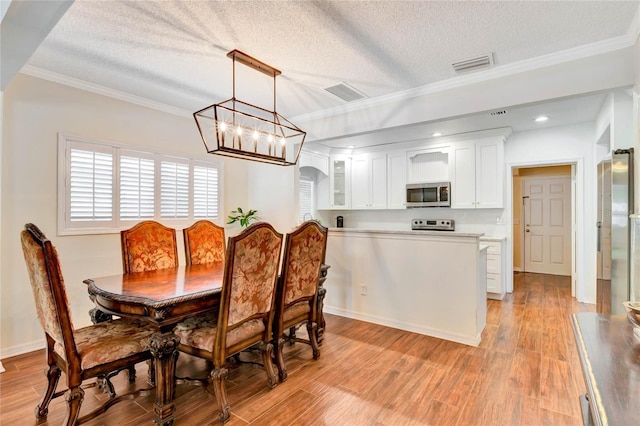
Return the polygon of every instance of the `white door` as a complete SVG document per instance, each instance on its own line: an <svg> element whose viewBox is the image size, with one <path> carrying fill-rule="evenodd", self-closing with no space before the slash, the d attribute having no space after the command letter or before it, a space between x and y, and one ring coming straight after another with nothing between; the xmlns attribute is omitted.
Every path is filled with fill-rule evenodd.
<svg viewBox="0 0 640 426"><path fill-rule="evenodd" d="M523 177L523 187L525 223L524 230L524 261L525 271L539 273L571 276L571 182L569 176L564 177L547 177L543 178Z"/></svg>

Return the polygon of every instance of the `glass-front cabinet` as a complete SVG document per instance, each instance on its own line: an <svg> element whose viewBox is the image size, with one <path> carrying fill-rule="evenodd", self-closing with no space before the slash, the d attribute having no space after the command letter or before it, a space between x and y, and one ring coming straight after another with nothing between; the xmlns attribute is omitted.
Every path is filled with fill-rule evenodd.
<svg viewBox="0 0 640 426"><path fill-rule="evenodd" d="M350 189L351 185L350 178L350 158L346 156L330 156L330 205L332 209L347 209L351 207L351 198Z"/></svg>

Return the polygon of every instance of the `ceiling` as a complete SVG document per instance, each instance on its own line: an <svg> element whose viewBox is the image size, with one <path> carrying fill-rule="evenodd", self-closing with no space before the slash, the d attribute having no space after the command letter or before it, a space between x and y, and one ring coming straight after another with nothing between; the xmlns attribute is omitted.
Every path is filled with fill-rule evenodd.
<svg viewBox="0 0 640 426"><path fill-rule="evenodd" d="M277 111L288 118L338 107L347 103L324 89L345 82L371 99L455 78L451 63L493 52L495 68L627 35L638 9L638 1L555 2L551 1L124 1L75 0L28 61L26 68L63 76L179 109L189 113L232 97L232 61L225 56L230 50L238 49L282 71L277 80ZM474 126L526 128L541 106L511 108L508 114L486 123L486 114L423 125L422 131L463 132ZM272 82L263 75L245 67L237 66L237 98L271 109L273 100ZM566 117L555 116L555 124L593 120L605 96L601 94L589 96L581 101L566 98L551 108Z"/></svg>

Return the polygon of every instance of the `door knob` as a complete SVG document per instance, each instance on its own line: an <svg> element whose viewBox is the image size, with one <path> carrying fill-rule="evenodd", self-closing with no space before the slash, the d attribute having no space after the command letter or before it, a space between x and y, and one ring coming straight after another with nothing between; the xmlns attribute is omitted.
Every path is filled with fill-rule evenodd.
<svg viewBox="0 0 640 426"><path fill-rule="evenodd" d="M530 232L530 230L528 229L526 229L526 232Z"/></svg>

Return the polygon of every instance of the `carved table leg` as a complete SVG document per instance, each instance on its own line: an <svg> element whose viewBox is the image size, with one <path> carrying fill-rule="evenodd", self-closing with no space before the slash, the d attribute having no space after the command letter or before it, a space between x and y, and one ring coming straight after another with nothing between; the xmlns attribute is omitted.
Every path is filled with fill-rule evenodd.
<svg viewBox="0 0 640 426"><path fill-rule="evenodd" d="M175 369L178 353L177 349L179 340L172 332L154 334L150 340L150 348L151 352L154 357L156 390L156 401L153 408L154 414L154 423L163 426L173 424L174 420L175 407L174 403Z"/></svg>
<svg viewBox="0 0 640 426"><path fill-rule="evenodd" d="M103 312L96 308L92 308L89 312L90 317L93 324L97 324L102 322L111 321L113 317L111 314L108 314Z"/></svg>

